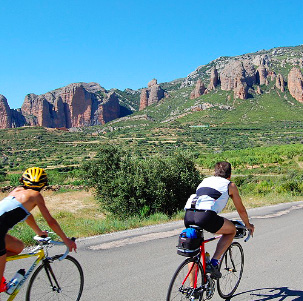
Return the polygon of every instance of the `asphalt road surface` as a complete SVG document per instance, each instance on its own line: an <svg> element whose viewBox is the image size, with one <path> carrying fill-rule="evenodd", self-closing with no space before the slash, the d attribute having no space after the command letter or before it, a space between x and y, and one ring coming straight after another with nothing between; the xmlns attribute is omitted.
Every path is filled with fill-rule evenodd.
<svg viewBox="0 0 303 301"><path fill-rule="evenodd" d="M185 258L176 254L176 246L179 234L183 228L183 221L148 227L78 240L78 253L74 255L82 265L85 277L85 286L81 301L134 301L157 301L166 300L167 289L172 276L177 267ZM245 255L245 263L243 277L234 297L230 299L234 301L253 300L303 300L303 258L302 254L303 238L303 202L296 202L249 210L249 215L256 228L254 237L248 243L238 240L243 246ZM209 242L207 250L212 254L215 244ZM228 218L238 218L236 213L224 215ZM216 292L212 300L222 300ZM25 290L23 289L21 298L16 300L24 300Z"/></svg>

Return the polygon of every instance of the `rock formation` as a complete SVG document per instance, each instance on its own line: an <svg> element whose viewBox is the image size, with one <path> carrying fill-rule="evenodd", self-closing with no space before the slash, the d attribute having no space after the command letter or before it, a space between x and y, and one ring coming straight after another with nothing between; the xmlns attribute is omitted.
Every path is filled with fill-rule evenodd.
<svg viewBox="0 0 303 301"><path fill-rule="evenodd" d="M163 89L157 84L157 80L155 78L148 83L148 88L146 89L142 89L140 97L140 105L139 110L142 110L146 108L146 107L158 102L163 98L165 97L165 94Z"/></svg>
<svg viewBox="0 0 303 301"><path fill-rule="evenodd" d="M288 88L291 95L298 101L302 103L303 103L303 76L299 68L295 67L293 67L289 73L288 76Z"/></svg>
<svg viewBox="0 0 303 301"><path fill-rule="evenodd" d="M210 82L207 88L210 91L215 89L219 82L219 77L218 72L216 68L212 68L210 78Z"/></svg>
<svg viewBox="0 0 303 301"><path fill-rule="evenodd" d="M8 105L5 97L0 97L0 128L18 127L26 125L50 127L55 128L67 128L94 125L103 124L117 118L121 117L121 111L118 97L115 92L108 92L98 84L94 83L75 83L59 89L57 89L42 95L30 94L27 95L21 108L17 110L11 110Z"/></svg>
<svg viewBox="0 0 303 301"><path fill-rule="evenodd" d="M227 91L234 90L234 96L243 99L247 98L247 93L248 87L252 87L256 82L256 72L251 62L247 60L241 61L232 61L225 66L220 75L221 89Z"/></svg>
<svg viewBox="0 0 303 301"><path fill-rule="evenodd" d="M111 92L107 97L103 104L99 106L94 116L93 123L96 124L104 124L120 117L120 107L118 98L115 92Z"/></svg>
<svg viewBox="0 0 303 301"><path fill-rule="evenodd" d="M276 77L276 85L275 83L276 88L280 90L282 92L286 91L285 90L285 82L283 76L280 74L279 73Z"/></svg>
<svg viewBox="0 0 303 301"><path fill-rule="evenodd" d="M236 78L234 84L234 98L245 99L247 99L248 91L248 87L245 81L245 79L238 77L240 78Z"/></svg>
<svg viewBox="0 0 303 301"><path fill-rule="evenodd" d="M203 82L199 79L196 84L195 88L191 93L190 95L190 99L195 99L206 93L207 91L205 87Z"/></svg>
<svg viewBox="0 0 303 301"><path fill-rule="evenodd" d="M268 79L267 81L268 72L266 68L264 67L266 66L261 65L257 68L256 75L256 83L260 85L268 85Z"/></svg>
<svg viewBox="0 0 303 301"><path fill-rule="evenodd" d="M76 83L41 95L29 94L25 97L25 100L21 108L21 111L26 120L26 124L43 126L48 127L64 127L68 128L100 124L103 124L116 118L120 117L119 105L119 101L115 93L107 94L101 86L95 83Z"/></svg>
<svg viewBox="0 0 303 301"><path fill-rule="evenodd" d="M11 111L7 102L7 99L2 95L0 95L0 128L10 128L12 123L11 122Z"/></svg>

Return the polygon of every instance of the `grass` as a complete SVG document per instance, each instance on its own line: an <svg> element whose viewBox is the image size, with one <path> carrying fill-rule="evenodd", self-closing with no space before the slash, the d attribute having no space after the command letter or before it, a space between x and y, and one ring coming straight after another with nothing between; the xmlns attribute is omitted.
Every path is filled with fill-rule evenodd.
<svg viewBox="0 0 303 301"><path fill-rule="evenodd" d="M134 228L166 222L182 218L182 213L170 218L163 214L158 213L147 218L134 217L124 220L115 219L111 216L105 214L100 211L98 205L91 192L85 191L78 191L62 193L45 191L46 192L42 192L46 202L46 204L53 217L57 220L64 231L69 237L85 237ZM33 244L33 237L35 234L29 226L24 222L17 224L10 232L8 233L22 240L27 245ZM40 228L43 229L51 230L41 215L38 209L35 208L32 212ZM3 199L8 193L0 193L0 199Z"/></svg>

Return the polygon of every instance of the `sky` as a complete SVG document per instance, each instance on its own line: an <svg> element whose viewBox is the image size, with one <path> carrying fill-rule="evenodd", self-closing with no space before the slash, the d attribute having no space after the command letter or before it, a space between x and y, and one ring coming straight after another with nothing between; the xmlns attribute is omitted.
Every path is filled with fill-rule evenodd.
<svg viewBox="0 0 303 301"><path fill-rule="evenodd" d="M96 82L106 89L117 88L123 90L127 88L136 89L147 87L148 82L155 78L161 83L185 77L199 66L206 64L221 56L234 56L282 46L295 46L303 44L303 0L257 0L251 1L229 0L149 0L113 0L109 1L97 0L27 0L2 0L0 8L0 94L5 96L11 109L16 109L21 107L25 97L28 93L42 94L69 84L79 82Z"/></svg>

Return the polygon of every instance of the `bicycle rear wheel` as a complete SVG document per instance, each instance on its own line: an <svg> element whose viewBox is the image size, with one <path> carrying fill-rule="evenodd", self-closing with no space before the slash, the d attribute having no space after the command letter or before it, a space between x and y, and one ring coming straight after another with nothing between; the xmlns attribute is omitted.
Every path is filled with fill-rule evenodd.
<svg viewBox="0 0 303 301"><path fill-rule="evenodd" d="M169 287L167 295L166 301L197 300L202 301L203 295L204 280L203 273L203 268L201 263L196 263L198 259L194 258L189 258L184 261L181 264L177 269L172 278ZM197 276L196 288L193 289L194 285L195 273Z"/></svg>
<svg viewBox="0 0 303 301"><path fill-rule="evenodd" d="M50 259L45 259L41 265L36 270L30 280L29 283L26 294L26 301L38 301L45 300L43 301L64 300L79 301L81 297L83 289L84 279L83 271L79 263L76 259L69 255L61 261L57 260L63 255L57 255Z"/></svg>
<svg viewBox="0 0 303 301"><path fill-rule="evenodd" d="M220 272L222 273L222 277L218 279L217 283L217 287L218 293L220 297L225 299L229 298L233 295L237 288L240 282L242 276L244 264L244 255L242 247L238 242L233 242L223 255L220 264Z"/></svg>

